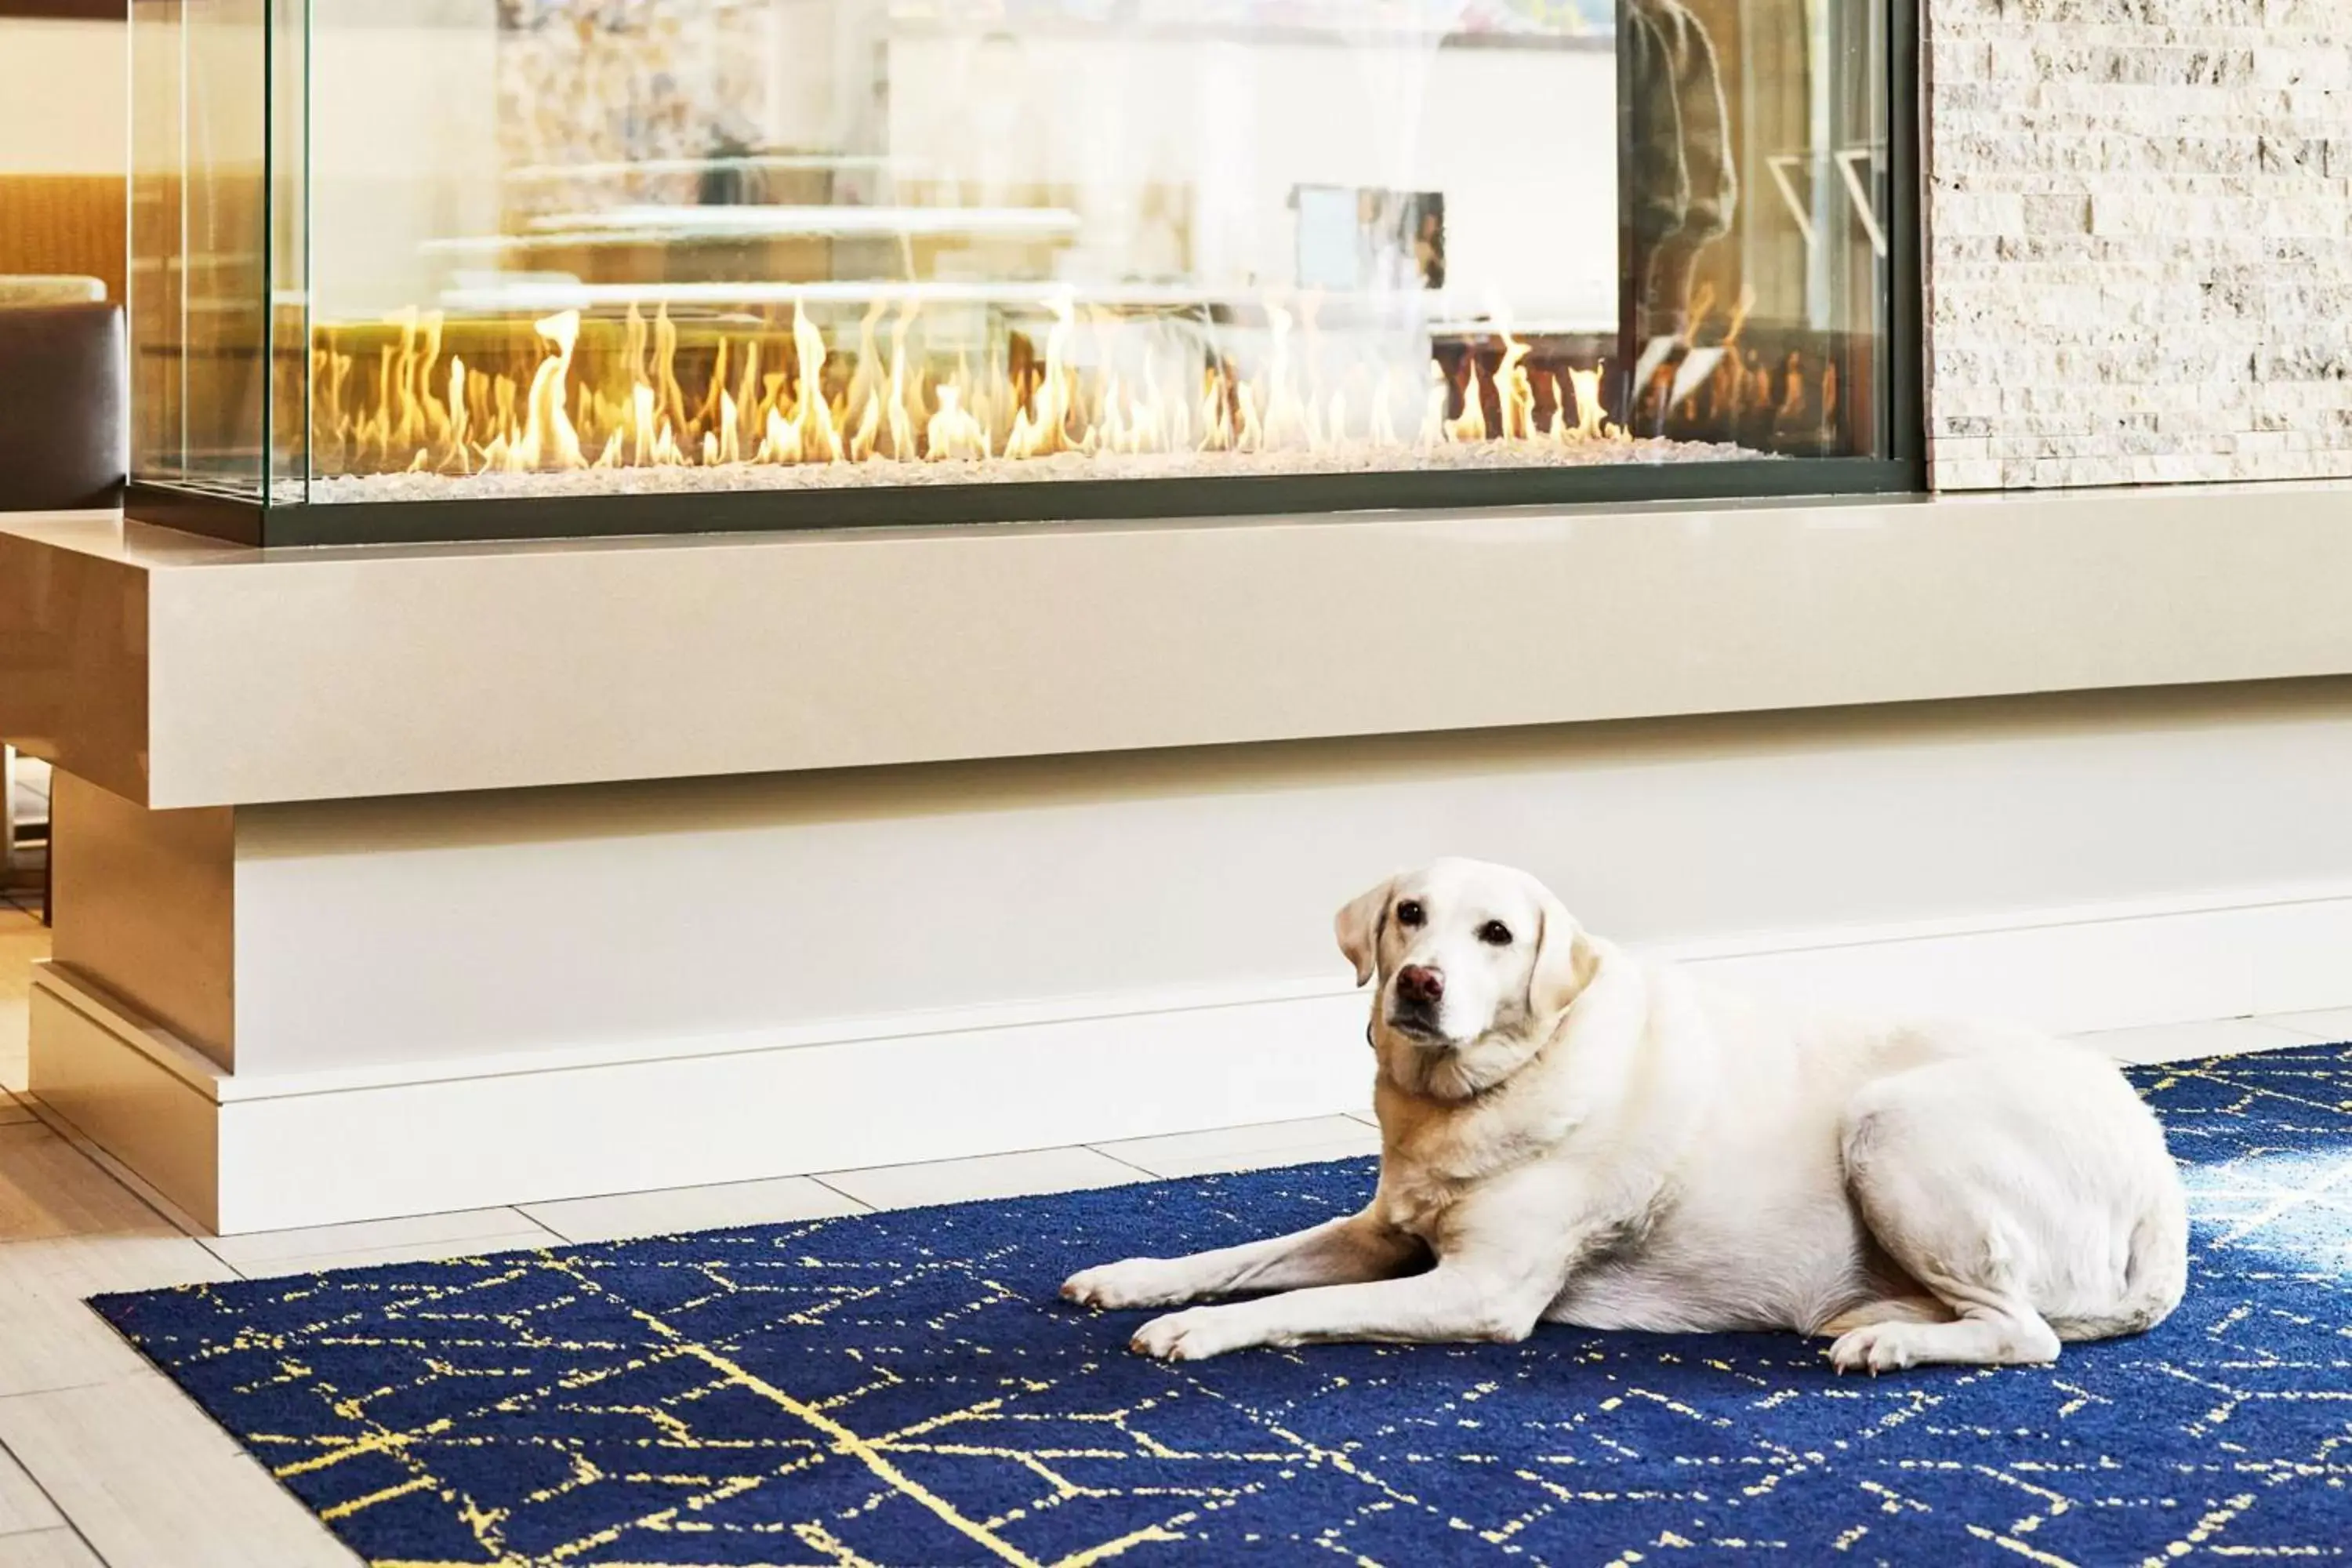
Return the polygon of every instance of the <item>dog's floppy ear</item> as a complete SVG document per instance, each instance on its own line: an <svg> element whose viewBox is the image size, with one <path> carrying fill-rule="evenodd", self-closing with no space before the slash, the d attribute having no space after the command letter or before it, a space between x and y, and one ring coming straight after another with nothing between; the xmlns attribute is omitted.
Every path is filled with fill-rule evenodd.
<svg viewBox="0 0 2352 1568"><path fill-rule="evenodd" d="M1599 957L1583 931L1555 894L1538 885L1540 921L1536 954L1529 977L1528 1009L1536 1018L1553 1018L1567 1009L1590 982Z"/></svg>
<svg viewBox="0 0 2352 1568"><path fill-rule="evenodd" d="M1354 966L1356 984L1360 986L1371 979L1377 970L1379 943L1394 880L1391 877L1349 901L1339 910L1333 923L1339 948Z"/></svg>

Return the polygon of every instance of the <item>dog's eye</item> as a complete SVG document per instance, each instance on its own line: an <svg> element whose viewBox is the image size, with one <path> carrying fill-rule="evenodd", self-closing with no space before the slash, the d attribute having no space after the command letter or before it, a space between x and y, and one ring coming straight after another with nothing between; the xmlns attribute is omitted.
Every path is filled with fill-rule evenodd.
<svg viewBox="0 0 2352 1568"><path fill-rule="evenodd" d="M1512 933L1507 926L1498 921L1490 921L1480 927L1477 932L1478 939L1490 945L1500 947L1509 945L1513 939Z"/></svg>
<svg viewBox="0 0 2352 1568"><path fill-rule="evenodd" d="M1408 927L1419 927L1424 923L1425 912L1423 905L1417 900L1407 900L1398 904L1395 912L1396 919L1401 925Z"/></svg>

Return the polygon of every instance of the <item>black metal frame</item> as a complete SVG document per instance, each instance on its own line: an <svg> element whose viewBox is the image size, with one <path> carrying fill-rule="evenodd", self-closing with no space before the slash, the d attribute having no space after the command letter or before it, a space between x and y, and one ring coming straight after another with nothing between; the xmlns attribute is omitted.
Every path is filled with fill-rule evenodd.
<svg viewBox="0 0 2352 1568"><path fill-rule="evenodd" d="M125 495L126 514L137 520L258 547L462 542L893 527L1599 504L1915 492L1926 489L1920 129L1921 62L1916 6L1888 0L1887 456L1612 464L1577 468L1145 479L1046 480L826 489L720 490L415 501L271 504L203 489L133 479Z"/></svg>
<svg viewBox="0 0 2352 1568"><path fill-rule="evenodd" d="M1906 484L1893 488L1923 492L1927 487L1925 379L1926 304L1924 261L1924 129L1922 107L1926 63L1919 34L1920 8L1907 0L1888 0L1889 203L1888 418L1892 458L1909 472Z"/></svg>

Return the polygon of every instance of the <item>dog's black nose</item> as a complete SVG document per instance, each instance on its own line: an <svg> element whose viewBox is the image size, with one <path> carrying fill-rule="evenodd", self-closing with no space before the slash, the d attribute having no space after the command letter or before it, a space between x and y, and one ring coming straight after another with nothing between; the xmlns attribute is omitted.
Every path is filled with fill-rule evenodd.
<svg viewBox="0 0 2352 1568"><path fill-rule="evenodd" d="M1399 971L1395 979L1395 987L1400 999L1424 1005L1434 1005L1442 999L1444 993L1444 978L1440 971L1423 965L1408 965Z"/></svg>

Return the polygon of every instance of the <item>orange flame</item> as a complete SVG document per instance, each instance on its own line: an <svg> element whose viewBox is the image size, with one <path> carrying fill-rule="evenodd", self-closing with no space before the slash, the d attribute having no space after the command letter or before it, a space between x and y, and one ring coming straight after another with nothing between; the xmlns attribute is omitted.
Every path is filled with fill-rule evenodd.
<svg viewBox="0 0 2352 1568"><path fill-rule="evenodd" d="M1410 372L1391 362L1327 377L1311 297L1297 310L1265 303L1263 355L1251 372L1213 354L1197 373L1171 372L1150 340L1139 354L1119 335L1119 318L1091 313L1083 327L1071 297L1055 299L1040 353L1024 348L978 377L961 358L943 375L921 364L911 348L919 307L869 308L857 327L854 352L838 353L796 299L787 331L747 331L688 352L666 305L649 318L632 303L614 333L584 341L581 313L566 310L531 322L537 350L512 375L467 361L482 340L480 323L450 324L438 312L399 311L365 376L327 328L312 355L313 420L329 468L352 472L430 471L461 478L484 472L739 465L1034 461L1063 455L1400 451L1459 444L1627 440L1601 411L1601 367L1534 374L1534 346L1502 326L1500 361L1428 362L1420 416L1413 421ZM683 355L698 391L690 404L679 374ZM1539 384L1551 403L1549 424L1539 419Z"/></svg>

